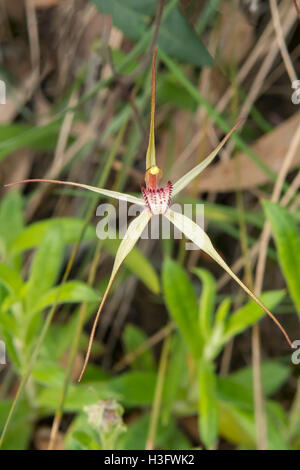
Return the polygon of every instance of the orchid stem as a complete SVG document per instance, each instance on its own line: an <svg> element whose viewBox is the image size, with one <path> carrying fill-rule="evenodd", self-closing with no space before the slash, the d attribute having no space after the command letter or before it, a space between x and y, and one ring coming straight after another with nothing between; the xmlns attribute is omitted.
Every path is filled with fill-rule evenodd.
<svg viewBox="0 0 300 470"><path fill-rule="evenodd" d="M158 373L153 404L150 420L149 431L146 444L146 450L153 450L155 443L155 438L157 430L158 423L161 406L165 377L167 366L167 361L169 353L170 345L170 332L165 338L162 349L160 360Z"/></svg>

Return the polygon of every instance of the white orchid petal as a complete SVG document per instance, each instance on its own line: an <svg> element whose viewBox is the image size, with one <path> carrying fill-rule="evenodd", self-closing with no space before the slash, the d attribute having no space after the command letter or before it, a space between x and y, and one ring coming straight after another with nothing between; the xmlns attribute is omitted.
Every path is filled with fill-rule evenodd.
<svg viewBox="0 0 300 470"><path fill-rule="evenodd" d="M77 187L101 194L106 196L136 204L145 206L145 202L142 198L138 198L134 196L127 194L109 190L96 187L84 184L73 182L56 180L44 179L25 179L27 180L22 180L11 183L5 185L5 187L9 187L18 184L33 182L41 182L57 184L66 185Z"/></svg>
<svg viewBox="0 0 300 470"><path fill-rule="evenodd" d="M215 249L210 239L203 229L189 218L182 214L173 211L169 209L164 215L187 237L201 249L211 256L244 290L249 295L272 319L281 330L290 345L292 344L290 339L283 327L276 318L259 299L234 273Z"/></svg>
<svg viewBox="0 0 300 470"><path fill-rule="evenodd" d="M196 177L208 166L217 155L221 149L227 141L231 135L241 123L243 119L240 119L233 127L223 139L219 145L200 163L178 180L173 186L173 198L177 194L183 189Z"/></svg>
<svg viewBox="0 0 300 470"><path fill-rule="evenodd" d="M121 242L115 257L115 259L110 279L102 299L94 321L92 330L90 336L89 343L83 367L80 374L79 381L80 381L82 377L89 359L91 349L100 315L109 292L115 277L118 271L124 260L133 248L140 237L144 229L148 223L151 217L150 210L146 209L138 216L131 222L125 235Z"/></svg>

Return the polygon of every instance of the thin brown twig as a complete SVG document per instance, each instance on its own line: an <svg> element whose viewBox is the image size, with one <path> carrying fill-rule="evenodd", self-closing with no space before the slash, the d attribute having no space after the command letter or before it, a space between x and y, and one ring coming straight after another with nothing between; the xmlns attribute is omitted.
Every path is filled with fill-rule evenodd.
<svg viewBox="0 0 300 470"><path fill-rule="evenodd" d="M280 197L281 190L293 159L299 146L300 140L300 124L295 133L283 162L274 187L271 198L271 202L278 202ZM260 244L260 247L257 265L256 275L255 290L260 294L262 287L266 261L267 249L269 241L271 234L270 225L267 223L265 223Z"/></svg>
<svg viewBox="0 0 300 470"><path fill-rule="evenodd" d="M295 81L297 80L297 76L287 48L282 28L279 13L277 4L276 0L269 0L272 17L273 22L277 40L280 50L285 67L288 74L291 82Z"/></svg>
<svg viewBox="0 0 300 470"><path fill-rule="evenodd" d="M271 19L270 21L260 37L257 43L244 64L243 64L238 73L236 79L237 84L241 84L249 75L250 72L260 58L264 57L269 48L273 27ZM234 90L231 85L218 102L217 106L217 110L220 112L224 111L228 105L233 94ZM286 2L282 2L279 9L284 22L288 16L288 8Z"/></svg>
<svg viewBox="0 0 300 470"><path fill-rule="evenodd" d="M36 80L38 81L40 73L40 52L39 37L37 19L36 12L33 0L26 0L25 5L26 10L27 28L30 46L31 63L33 71L34 71Z"/></svg>
<svg viewBox="0 0 300 470"><path fill-rule="evenodd" d="M46 172L45 179L52 179L56 177L60 172L65 164L66 164L72 159L73 153L71 152L66 153L66 148L68 139L70 134L73 121L75 113L74 111L68 111L65 115L62 125L60 129L54 157L50 170ZM45 185L37 189L37 190L30 201L26 210L26 217L31 220L38 207L48 191L49 186ZM73 92L68 103L70 107L74 106L77 101L77 93Z"/></svg>
<svg viewBox="0 0 300 470"><path fill-rule="evenodd" d="M278 52L278 45L277 41L271 45L265 58L257 73L241 109L240 114L241 115L246 118L248 116L253 104L257 98L262 87L266 77L270 70L277 56ZM284 36L288 34L294 24L295 20L292 9L291 11L290 9L282 27ZM232 140L227 146L227 151L231 153L235 145L235 144Z"/></svg>
<svg viewBox="0 0 300 470"><path fill-rule="evenodd" d="M300 193L294 202L292 206L295 211L298 207L299 207L300 203Z"/></svg>
<svg viewBox="0 0 300 470"><path fill-rule="evenodd" d="M297 193L300 186L300 172L298 172L296 176L290 185L289 189L287 191L282 198L280 202L280 205L285 206L287 206L295 194ZM293 205L290 206L290 210L292 213L295 209Z"/></svg>
<svg viewBox="0 0 300 470"><path fill-rule="evenodd" d="M268 448L267 431L267 419L265 407L265 399L263 391L261 373L259 331L259 325L255 324L252 329L252 345L251 352L253 375L253 385L254 407L256 434L256 443L257 449L262 450ZM240 182L239 172L240 168L237 162L236 165L237 191L237 205L239 216L241 247L242 253L245 260L245 276L247 283L255 293L256 295L260 294L253 289L253 280L251 264L251 259L249 255L247 232L246 223L243 216L244 212L244 206L239 180Z"/></svg>
<svg viewBox="0 0 300 470"><path fill-rule="evenodd" d="M159 330L153 336L149 337L146 341L133 351L127 354L119 361L114 365L113 369L116 373L120 371L130 364L139 356L158 343L166 337L176 326L174 322L172 322L167 325Z"/></svg>
<svg viewBox="0 0 300 470"><path fill-rule="evenodd" d="M265 398L263 389L262 385L261 368L261 358L260 335L260 331L259 324L257 323L253 325L252 332L252 358L253 380L254 408L255 420L257 450L268 450L268 438L267 417L265 403Z"/></svg>
<svg viewBox="0 0 300 470"><path fill-rule="evenodd" d="M294 5L299 18L300 21L300 9L298 5L297 0L293 0Z"/></svg>

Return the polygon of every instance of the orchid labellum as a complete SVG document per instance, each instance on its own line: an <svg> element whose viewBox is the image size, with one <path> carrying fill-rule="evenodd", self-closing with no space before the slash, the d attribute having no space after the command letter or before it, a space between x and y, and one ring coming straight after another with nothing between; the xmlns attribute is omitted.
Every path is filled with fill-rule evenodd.
<svg viewBox="0 0 300 470"><path fill-rule="evenodd" d="M163 188L159 186L162 174L161 170L156 164L154 128L156 84L156 72L155 68L156 54L155 49L152 62L152 84L151 115L149 141L146 157L145 187L141 188L143 198L138 198L132 195L121 193L74 182L40 179L23 180L5 185L10 186L18 183L37 182L43 182L68 185L86 189L107 196L143 206L142 212L131 222L125 235L120 244L116 254L110 279L95 318L83 367L79 379L80 381L88 362L97 325L105 302L115 277L125 258L133 248L153 215L160 214L164 216L190 240L214 259L272 319L279 326L290 346L291 341L285 330L274 316L249 288L238 278L215 249L210 239L203 229L186 216L170 209L171 199L181 191L210 164L238 126L242 120L238 121L209 156L173 184L169 181Z"/></svg>

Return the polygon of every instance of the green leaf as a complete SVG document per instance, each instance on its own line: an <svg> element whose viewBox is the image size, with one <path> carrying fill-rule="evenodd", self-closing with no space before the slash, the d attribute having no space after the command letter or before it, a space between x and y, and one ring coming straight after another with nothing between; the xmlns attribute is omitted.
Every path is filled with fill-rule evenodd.
<svg viewBox="0 0 300 470"><path fill-rule="evenodd" d="M20 326L15 319L10 316L5 318L5 316L1 314L1 336L4 341L7 355L10 359L14 365L16 369L21 370L21 360L19 356L19 352L16 345L16 339L18 335Z"/></svg>
<svg viewBox="0 0 300 470"><path fill-rule="evenodd" d="M86 432L82 431L77 431L73 432L69 439L69 444L68 444L70 448L67 450L101 450L101 448L93 436Z"/></svg>
<svg viewBox="0 0 300 470"><path fill-rule="evenodd" d="M183 61L197 66L212 65L214 61L189 23L177 7L171 8L165 18L163 18L160 27L157 42L160 48L173 57ZM157 0L145 0L141 2L138 0L91 0L100 11L112 15L115 25L130 39L137 40L141 38L150 24L157 7Z"/></svg>
<svg viewBox="0 0 300 470"><path fill-rule="evenodd" d="M219 405L219 430L220 436L224 437L226 440L235 444L241 444L249 446L254 449L255 445L255 430L253 426L253 417L252 413L244 409L226 402L221 402Z"/></svg>
<svg viewBox="0 0 300 470"><path fill-rule="evenodd" d="M240 406L251 408L253 405L253 371L251 367L245 367L225 377L218 377L218 397L221 401L225 401ZM290 368L278 362L272 361L266 361L261 364L262 380L263 390L265 395L270 395L276 392L288 378L291 373Z"/></svg>
<svg viewBox="0 0 300 470"><path fill-rule="evenodd" d="M32 224L25 228L23 232L15 239L12 245L12 250L17 253L33 248L40 244L40 243L52 226L60 225L62 232L62 239L65 244L74 243L78 240L84 226L84 221L80 219L70 218L55 218L41 221ZM86 230L82 241L92 240L95 239L95 227L89 225Z"/></svg>
<svg viewBox="0 0 300 470"><path fill-rule="evenodd" d="M29 226L17 237L12 246L13 252L18 253L33 248L40 244L47 231L54 225L59 224L61 227L63 240L65 244L74 243L79 240L84 224L83 220L72 218L53 218L34 223ZM127 267L139 277L152 292L156 293L160 293L160 288L158 276L151 264L138 248L134 247L130 254L125 258L124 263ZM120 240L108 239L104 239L104 249L111 254L115 255L120 244ZM82 241L90 241L96 239L96 228L90 225L86 229Z"/></svg>
<svg viewBox="0 0 300 470"><path fill-rule="evenodd" d="M171 416L172 408L175 402L181 387L185 388L186 384L186 346L184 340L180 334L176 333L172 338L170 348L170 354L167 366L166 377L164 382L163 397L162 417L161 421L166 426Z"/></svg>
<svg viewBox="0 0 300 470"><path fill-rule="evenodd" d="M264 312L260 306L254 301L249 301L246 305L242 307L229 317L226 327L224 335L224 342L243 331L243 330L256 323L264 314ZM275 308L281 301L285 297L285 293L282 289L281 291L272 291L264 292L260 297L261 301L271 310Z"/></svg>
<svg viewBox="0 0 300 470"><path fill-rule="evenodd" d="M198 332L198 309L196 296L190 281L185 272L178 263L168 258L163 262L162 277L163 289L168 310L175 321L186 342L191 349L195 357L199 356L201 349L201 338Z"/></svg>
<svg viewBox="0 0 300 470"><path fill-rule="evenodd" d="M170 105L171 104L178 108L190 111L195 112L197 107L195 102L188 92L179 84L175 81L173 75L169 74L167 76L163 75L159 80L159 88L158 97L160 106L166 104Z"/></svg>
<svg viewBox="0 0 300 470"><path fill-rule="evenodd" d="M88 417L85 413L83 414L78 414L74 419L66 434L65 439L65 445L67 450L101 450L99 443L99 437L96 432L91 426L88 422Z"/></svg>
<svg viewBox="0 0 300 470"><path fill-rule="evenodd" d="M61 228L59 224L58 224L51 227L42 240L35 255L31 265L30 274L27 286L26 299L29 306L30 306L37 302L45 292L51 288L56 282L63 260L63 251L64 247Z"/></svg>
<svg viewBox="0 0 300 470"><path fill-rule="evenodd" d="M219 401L224 401L238 406L242 406L248 409L252 409L253 405L253 392L252 388L248 385L235 380L234 378L231 378L231 374L226 377L219 376L218 379L217 389L218 397Z"/></svg>
<svg viewBox="0 0 300 470"><path fill-rule="evenodd" d="M144 450L146 445L147 437L149 428L150 418L149 414L145 414L136 419L129 425L126 433L119 439L118 446L118 450ZM179 450L191 449L191 446L184 434L178 429L175 419L171 417L167 426L163 426L159 420L156 432L156 447L165 450Z"/></svg>
<svg viewBox="0 0 300 470"><path fill-rule="evenodd" d="M219 431L221 436L234 443L248 446L255 448L256 433L254 411L253 388L248 370L245 374L245 382L243 379L243 368L241 372L241 377L239 377L239 371L226 377L218 377L218 399L220 415L220 424ZM268 440L270 449L286 449L287 445L285 437L286 433L285 413L281 407L276 406L276 404L268 400L266 403L268 426ZM274 385L270 387L265 378L263 382L265 392L270 391ZM267 362L264 370L268 370ZM261 368L264 369L264 363ZM247 376L249 380L247 384Z"/></svg>
<svg viewBox="0 0 300 470"><path fill-rule="evenodd" d="M2 201L0 207L0 239L1 237L7 246L22 232L23 226L22 197L18 191L9 191L5 196Z"/></svg>
<svg viewBox="0 0 300 470"><path fill-rule="evenodd" d="M63 355L70 347L74 339L76 333L76 329L78 322L79 311L74 311L70 317L68 317L68 322L60 323L56 322L51 325L49 329L43 344L42 354L46 357L51 357L51 359L55 361L59 361Z"/></svg>
<svg viewBox="0 0 300 470"><path fill-rule="evenodd" d="M296 223L292 215L288 213L286 209L274 203L264 200L263 205L267 218L271 225L272 233L274 237L280 265L288 286L290 294L296 306L299 315L300 317L300 234Z"/></svg>
<svg viewBox="0 0 300 470"><path fill-rule="evenodd" d="M211 360L215 359L220 352L224 344L223 342L224 330L225 332L226 319L229 312L231 303L229 298L225 298L220 304L217 310L215 315L215 319L211 335L206 339L203 355L207 360Z"/></svg>
<svg viewBox="0 0 300 470"><path fill-rule="evenodd" d="M1 160L16 150L22 148L26 148L46 150L51 150L54 148L54 144L57 140L57 136L61 125L61 121L57 121L38 127L27 126L23 124L3 125L0 126L0 160Z"/></svg>
<svg viewBox="0 0 300 470"><path fill-rule="evenodd" d="M198 406L199 414L199 428L201 439L208 448L213 445L218 434L218 423L219 419L218 412L218 406L216 388L216 380L213 363L202 360L199 364L198 376L199 398Z"/></svg>
<svg viewBox="0 0 300 470"><path fill-rule="evenodd" d="M255 445L256 428L255 427L254 413L253 409L247 409L241 406L237 406L229 403L222 402L219 404L220 408L220 435L226 438L230 442L249 446L254 449ZM278 419L278 413L275 414L273 404L268 402L267 405L267 416L268 438L268 448L271 450L287 450L288 446L284 437L284 431L282 428L282 421L279 426Z"/></svg>
<svg viewBox="0 0 300 470"><path fill-rule="evenodd" d="M69 386L67 396L64 403L64 411L82 411L85 405L93 404L100 400L102 400L104 397L100 388L96 389L96 388L89 385L78 384ZM46 387L48 388L43 388L37 397L37 405L44 408L51 410L56 410L58 402L58 398L61 392L61 387Z"/></svg>
<svg viewBox="0 0 300 470"><path fill-rule="evenodd" d="M102 13L111 14L115 25L123 32L125 36L136 41L145 32L145 28L150 20L149 15L153 14L155 10L155 1L151 0L145 0L141 2L138 0L91 0Z"/></svg>
<svg viewBox="0 0 300 470"><path fill-rule="evenodd" d="M196 268L193 271L198 277L202 282L203 286L199 304L199 324L200 332L204 339L209 339L212 329L213 317L216 295L216 283L214 278L210 272L204 269Z"/></svg>
<svg viewBox="0 0 300 470"><path fill-rule="evenodd" d="M37 302L33 304L33 312L38 312L53 304L57 301L59 303L70 303L93 302L98 302L99 298L98 294L89 286L79 281L70 281L60 286L55 287L44 294Z"/></svg>
<svg viewBox="0 0 300 470"><path fill-rule="evenodd" d="M105 381L89 382L90 383L70 385L65 402L65 411L81 411L84 405L93 404L100 400L104 400L114 398L119 402L128 407L147 406L151 404L153 399L156 381L156 373L129 372ZM42 390L38 397L39 406L55 409L57 406L57 397L61 391L60 387L53 387Z"/></svg>
<svg viewBox="0 0 300 470"><path fill-rule="evenodd" d="M220 304L216 312L215 321L215 326L223 328L231 306L231 299L229 298L225 298Z"/></svg>
<svg viewBox="0 0 300 470"><path fill-rule="evenodd" d="M107 388L105 392L107 394L107 398L114 397L121 403L128 407L145 406L152 404L156 382L156 374L151 372L129 372L113 378L107 381Z"/></svg>
<svg viewBox="0 0 300 470"><path fill-rule="evenodd" d="M166 20L162 25L158 37L158 44L167 54L184 62L199 66L209 66L213 65L214 61L200 39L196 34L187 20L181 13L179 9L177 8L171 11Z"/></svg>
<svg viewBox="0 0 300 470"><path fill-rule="evenodd" d="M32 439L33 423L32 416L33 414L26 402L21 401L18 406L14 415L11 423L2 445L1 450L27 450L31 437ZM11 401L7 400L0 400L0 429L6 419L8 414L11 407Z"/></svg>
<svg viewBox="0 0 300 470"><path fill-rule="evenodd" d="M123 336L123 340L126 354L132 353L147 341L147 335L139 328L131 324L127 324L124 331ZM153 349L149 348L144 352L136 356L130 364L130 367L133 369L143 371L155 371L155 362L152 350Z"/></svg>
<svg viewBox="0 0 300 470"><path fill-rule="evenodd" d="M270 395L276 392L286 381L292 372L290 367L279 362L280 361L273 361L266 361L261 364L261 371L263 390L266 395ZM239 384L246 386L252 390L253 388L253 371L252 367L245 367L229 375L229 379L234 381Z"/></svg>
<svg viewBox="0 0 300 470"><path fill-rule="evenodd" d="M64 380L65 376L65 372L62 367L61 367L54 362L49 360L44 359L40 359L35 365L32 374L33 378L38 382L44 385L54 387L62 387Z"/></svg>
<svg viewBox="0 0 300 470"><path fill-rule="evenodd" d="M12 268L11 268L3 263L0 263L0 281L14 297L19 298L23 284L22 280L17 271Z"/></svg>

